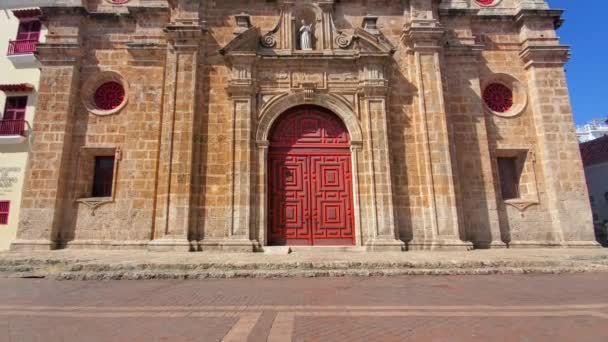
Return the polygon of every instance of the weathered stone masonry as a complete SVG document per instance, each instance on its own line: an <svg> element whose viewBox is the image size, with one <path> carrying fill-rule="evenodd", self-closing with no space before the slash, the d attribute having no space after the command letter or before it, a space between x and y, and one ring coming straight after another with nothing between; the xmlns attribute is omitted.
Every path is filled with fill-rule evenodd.
<svg viewBox="0 0 608 342"><path fill-rule="evenodd" d="M352 176L352 212L356 245L372 250L451 249L555 246L566 247L596 247L563 66L569 55L569 48L560 44L554 29L561 23L561 11L549 9L544 0L355 0L249 1L132 0L121 3L106 0L61 1L42 9L49 36L37 51L42 69L32 151L25 182L18 237L12 249L97 248L148 248L154 250L199 250L258 251L269 245L269 201L278 200L268 187L268 162L273 125L296 107L329 111L342 121L349 135ZM111 196L91 197L94 162L98 156L115 157ZM108 109L96 108L95 93L104 82L118 82L125 90L125 99L119 107ZM299 26L302 20L313 26L313 50L299 50ZM506 198L504 160L514 163L517 197ZM342 209L325 207L328 222Z"/></svg>

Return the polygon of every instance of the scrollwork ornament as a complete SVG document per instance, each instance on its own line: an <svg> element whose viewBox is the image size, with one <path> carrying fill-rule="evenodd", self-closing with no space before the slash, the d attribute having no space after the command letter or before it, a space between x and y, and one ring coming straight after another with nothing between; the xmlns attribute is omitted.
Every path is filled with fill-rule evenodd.
<svg viewBox="0 0 608 342"><path fill-rule="evenodd" d="M336 36L335 41L336 45L340 48L344 49L348 48L351 44L352 42L352 38L350 38L347 36L343 34L340 34Z"/></svg>
<svg viewBox="0 0 608 342"><path fill-rule="evenodd" d="M276 45L276 38L274 34L267 34L261 38L261 45L267 48L274 48Z"/></svg>

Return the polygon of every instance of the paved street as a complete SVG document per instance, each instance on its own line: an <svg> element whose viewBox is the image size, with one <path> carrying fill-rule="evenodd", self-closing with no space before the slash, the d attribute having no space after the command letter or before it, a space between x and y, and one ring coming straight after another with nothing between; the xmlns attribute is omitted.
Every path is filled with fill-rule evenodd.
<svg viewBox="0 0 608 342"><path fill-rule="evenodd" d="M531 275L362 278L318 278L197 280L193 281L58 281L36 279L0 279L0 341L219 341L290 341L404 341L608 341L608 274L572 274L567 275Z"/></svg>

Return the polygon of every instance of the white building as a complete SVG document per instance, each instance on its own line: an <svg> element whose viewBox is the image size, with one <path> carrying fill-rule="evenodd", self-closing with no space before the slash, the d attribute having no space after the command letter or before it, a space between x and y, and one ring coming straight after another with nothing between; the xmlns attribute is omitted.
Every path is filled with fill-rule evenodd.
<svg viewBox="0 0 608 342"><path fill-rule="evenodd" d="M6 9L0 10L0 79L0 250L5 250L9 248L11 242L15 239L18 222L24 176L30 148L31 133L31 127L34 117L40 73L39 66L34 54L37 45L44 37L44 31L40 20L41 12L38 8Z"/></svg>
<svg viewBox="0 0 608 342"><path fill-rule="evenodd" d="M589 141L599 138L603 136L608 135L608 125L605 119L595 119L584 125L576 127L576 132L579 142L583 143Z"/></svg>
<svg viewBox="0 0 608 342"><path fill-rule="evenodd" d="M589 192L593 215L594 223L601 224L608 220L608 135L585 143L580 145L582 158L584 165L586 178Z"/></svg>

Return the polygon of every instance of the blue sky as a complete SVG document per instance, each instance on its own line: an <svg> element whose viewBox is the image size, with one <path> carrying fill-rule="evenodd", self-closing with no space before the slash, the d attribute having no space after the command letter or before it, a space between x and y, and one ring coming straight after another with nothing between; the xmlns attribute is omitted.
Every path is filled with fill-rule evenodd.
<svg viewBox="0 0 608 342"><path fill-rule="evenodd" d="M583 1L579 0L548 0L552 8L565 10L564 18L566 22L558 31L562 44L570 45L572 49L572 57L566 66L567 77L572 100L575 122L581 124L595 118L608 116L608 27L606 14L608 10L608 0Z"/></svg>

